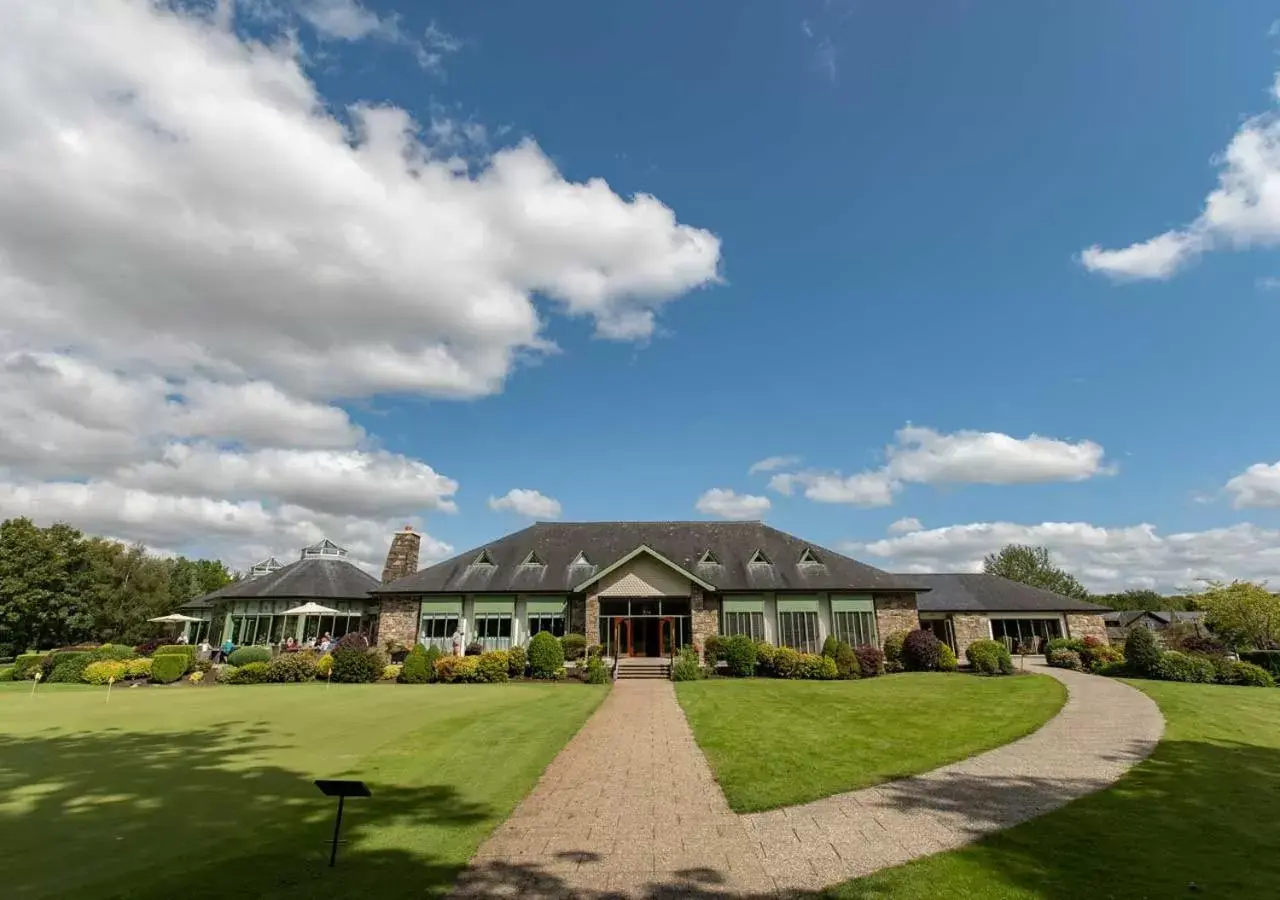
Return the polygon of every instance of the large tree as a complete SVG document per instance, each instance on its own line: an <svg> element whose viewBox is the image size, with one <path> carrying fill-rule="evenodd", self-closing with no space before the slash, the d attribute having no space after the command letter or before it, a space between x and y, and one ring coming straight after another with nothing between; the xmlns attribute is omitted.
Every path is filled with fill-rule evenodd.
<svg viewBox="0 0 1280 900"><path fill-rule="evenodd" d="M1181 610L1186 608L1186 599L1181 597L1166 597L1153 590L1141 589L1130 589L1117 593L1093 596L1094 601L1115 610L1137 610L1154 611Z"/></svg>
<svg viewBox="0 0 1280 900"><path fill-rule="evenodd" d="M1264 585L1246 581L1234 581L1229 584L1221 582L1209 582L1207 589L1197 596L1197 605L1206 612L1206 626L1222 639L1239 648L1249 647L1267 649L1280 646L1280 597L1270 592Z"/></svg>
<svg viewBox="0 0 1280 900"><path fill-rule="evenodd" d="M996 553L987 555L984 559L984 572L1070 597L1086 600L1089 596L1087 589L1070 574L1053 563L1047 547L1016 544L1009 544Z"/></svg>

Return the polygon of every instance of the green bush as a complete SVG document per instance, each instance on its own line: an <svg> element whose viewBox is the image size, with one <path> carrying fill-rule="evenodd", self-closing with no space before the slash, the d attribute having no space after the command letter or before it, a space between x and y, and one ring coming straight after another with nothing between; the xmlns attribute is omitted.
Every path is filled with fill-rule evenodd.
<svg viewBox="0 0 1280 900"><path fill-rule="evenodd" d="M755 674L757 659L757 643L747 635L738 634L728 638L722 643L724 656L729 674L736 677L749 677Z"/></svg>
<svg viewBox="0 0 1280 900"><path fill-rule="evenodd" d="M317 658L313 653L300 651L279 654L266 663L265 681L276 683L298 683L311 680L315 677L317 668Z"/></svg>
<svg viewBox="0 0 1280 900"><path fill-rule="evenodd" d="M870 645L860 645L854 648L854 652L858 659L860 673L862 677L867 678L874 677L885 674L884 654L882 650Z"/></svg>
<svg viewBox="0 0 1280 900"><path fill-rule="evenodd" d="M970 644L966 651L966 657L976 673L986 675L1008 675L1014 673L1014 666L1010 652L1003 642L991 640L981 640Z"/></svg>
<svg viewBox="0 0 1280 900"><path fill-rule="evenodd" d="M152 657L152 663L150 678L154 683L169 684L175 682L185 674L189 661L188 654L162 654L158 653Z"/></svg>
<svg viewBox="0 0 1280 900"><path fill-rule="evenodd" d="M84 682L93 685L107 685L111 680L120 681L125 677L126 666L124 661L110 660L100 660L89 663L85 668L81 677Z"/></svg>
<svg viewBox="0 0 1280 900"><path fill-rule="evenodd" d="M585 681L590 684L607 684L611 679L610 673L603 661L599 656L593 656L588 661L586 666Z"/></svg>
<svg viewBox="0 0 1280 900"><path fill-rule="evenodd" d="M1084 669L1080 654L1077 651L1060 647L1046 651L1046 661L1049 666L1077 671Z"/></svg>
<svg viewBox="0 0 1280 900"><path fill-rule="evenodd" d="M942 643L939 648L939 657L938 670L945 672L954 672L958 670L958 661L955 653L949 645Z"/></svg>
<svg viewBox="0 0 1280 900"><path fill-rule="evenodd" d="M240 668L251 662L258 662L267 663L271 661L272 655L270 648L261 646L251 645L237 648L229 656L227 660L230 664Z"/></svg>
<svg viewBox="0 0 1280 900"><path fill-rule="evenodd" d="M1113 662L1101 663L1093 670L1094 674L1111 677L1123 677L1130 674L1126 663L1122 660L1117 662Z"/></svg>
<svg viewBox="0 0 1280 900"><path fill-rule="evenodd" d="M830 657L817 654L806 654L800 654L795 677L810 680L836 680L839 676L838 670L835 660Z"/></svg>
<svg viewBox="0 0 1280 900"><path fill-rule="evenodd" d="M674 681L694 681L703 677L704 672L697 652L691 646L680 649L672 669L672 676Z"/></svg>
<svg viewBox="0 0 1280 900"><path fill-rule="evenodd" d="M345 683L373 683L379 680L387 663L385 657L377 650L366 647L362 649L359 645L339 646L333 653L331 677L333 681Z"/></svg>
<svg viewBox="0 0 1280 900"><path fill-rule="evenodd" d="M843 641L838 641L834 657L839 678L849 680L856 679L861 676L860 664L857 655L851 646Z"/></svg>
<svg viewBox="0 0 1280 900"><path fill-rule="evenodd" d="M132 646L115 644L104 644L92 652L93 661L122 661L136 658L137 654Z"/></svg>
<svg viewBox="0 0 1280 900"><path fill-rule="evenodd" d="M80 683L85 668L93 661L92 651L60 651L51 655L46 665L47 670L44 676L44 680L51 683Z"/></svg>
<svg viewBox="0 0 1280 900"><path fill-rule="evenodd" d="M519 678L524 676L527 663L527 654L523 646L513 646L507 651L509 660L508 674L514 678ZM598 653L594 658L599 658Z"/></svg>
<svg viewBox="0 0 1280 900"><path fill-rule="evenodd" d="M153 663L152 657L137 657L136 658L124 661L125 673L125 678L149 678Z"/></svg>
<svg viewBox="0 0 1280 900"><path fill-rule="evenodd" d="M330 677L332 670L333 658L331 653L323 653L317 661L316 677L320 679L326 679Z"/></svg>
<svg viewBox="0 0 1280 900"><path fill-rule="evenodd" d="M532 677L540 679L555 679L563 668L565 659L564 649L561 642L548 632L543 631L536 633L530 641L528 650L529 664Z"/></svg>
<svg viewBox="0 0 1280 900"><path fill-rule="evenodd" d="M834 634L829 634L824 641L820 655L834 659L840 642Z"/></svg>
<svg viewBox="0 0 1280 900"><path fill-rule="evenodd" d="M415 644L406 657L397 680L404 684L426 684L432 680L432 674L426 648L420 644Z"/></svg>
<svg viewBox="0 0 1280 900"><path fill-rule="evenodd" d="M478 657L477 674L478 680L485 683L498 683L507 682L509 678L509 655L507 651L496 650L483 653Z"/></svg>
<svg viewBox="0 0 1280 900"><path fill-rule="evenodd" d="M1228 669L1226 678L1219 678L1222 683L1245 686L1274 687L1276 682L1273 676L1265 669L1253 663L1237 660L1233 661L1226 661Z"/></svg>
<svg viewBox="0 0 1280 900"><path fill-rule="evenodd" d="M235 683L235 679L238 672L238 668L229 664L222 664L215 670L215 676L218 683L223 684L231 684Z"/></svg>
<svg viewBox="0 0 1280 900"><path fill-rule="evenodd" d="M1081 654L1085 649L1085 645L1083 639L1060 637L1049 640L1045 646L1046 657L1051 652L1058 650L1069 650Z"/></svg>
<svg viewBox="0 0 1280 900"><path fill-rule="evenodd" d="M801 654L789 647L777 647L774 652L772 666L774 676L780 678L798 678L801 659Z"/></svg>
<svg viewBox="0 0 1280 900"><path fill-rule="evenodd" d="M450 655L441 657L436 663L436 679L442 683L467 683L477 681L479 673L480 656L465 656L461 657Z"/></svg>
<svg viewBox="0 0 1280 900"><path fill-rule="evenodd" d="M903 641L901 659L904 669L911 671L936 671L939 663L941 642L932 632L924 629L916 629L908 633Z"/></svg>
<svg viewBox="0 0 1280 900"><path fill-rule="evenodd" d="M765 641L756 641L756 650L757 668L760 674L771 677L775 675L774 665L776 649L773 645Z"/></svg>
<svg viewBox="0 0 1280 900"><path fill-rule="evenodd" d="M7 665L5 666L0 666L0 682L11 682L15 680L16 666L12 665Z"/></svg>
<svg viewBox="0 0 1280 900"><path fill-rule="evenodd" d="M1159 677L1157 671L1161 660L1162 652L1151 632L1142 626L1135 626L1129 630L1125 643L1124 656L1131 669L1137 674L1150 677Z"/></svg>
<svg viewBox="0 0 1280 900"><path fill-rule="evenodd" d="M404 665L397 663L391 663L384 666L381 676L381 680L386 681L397 681Z"/></svg>
<svg viewBox="0 0 1280 900"><path fill-rule="evenodd" d="M15 659L14 665L15 669L15 680L26 680L33 679L36 671L40 670L46 654L37 653L19 654Z"/></svg>
<svg viewBox="0 0 1280 900"><path fill-rule="evenodd" d="M1081 655L1082 662L1088 671L1096 673L1106 666L1117 664L1124 665L1125 661L1124 654L1118 646L1108 645L1102 645L1097 647L1087 648Z"/></svg>
<svg viewBox="0 0 1280 900"><path fill-rule="evenodd" d="M1214 666L1208 659L1184 654L1177 651L1167 651L1162 654L1154 670L1155 676L1162 680L1178 682L1205 683L1212 683L1217 675Z"/></svg>
<svg viewBox="0 0 1280 900"><path fill-rule="evenodd" d="M894 632L887 636L883 644L884 660L884 670L889 673L902 672L904 668L902 657L904 643L908 632L904 630Z"/></svg>
<svg viewBox="0 0 1280 900"><path fill-rule="evenodd" d="M569 661L573 661L581 658L585 655L587 643L586 636L579 634L571 633L563 636L560 640L565 660Z"/></svg>
<svg viewBox="0 0 1280 900"><path fill-rule="evenodd" d="M725 647L726 639L714 634L706 637L704 644L704 657L708 665L714 665L714 663L725 658Z"/></svg>
<svg viewBox="0 0 1280 900"><path fill-rule="evenodd" d="M1255 650L1242 652L1239 655L1241 660L1258 666L1269 672L1274 677L1280 677L1280 650ZM23 657L19 656L17 660L20 667Z"/></svg>
<svg viewBox="0 0 1280 900"><path fill-rule="evenodd" d="M268 663L255 660L240 667L232 667L234 671L229 679L228 683L236 685L259 684L267 681Z"/></svg>

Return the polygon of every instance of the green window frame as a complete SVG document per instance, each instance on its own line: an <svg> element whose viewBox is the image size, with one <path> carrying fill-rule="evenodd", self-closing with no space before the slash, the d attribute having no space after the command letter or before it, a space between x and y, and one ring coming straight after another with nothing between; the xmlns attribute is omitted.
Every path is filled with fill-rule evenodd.
<svg viewBox="0 0 1280 900"><path fill-rule="evenodd" d="M721 633L727 637L745 635L757 641L765 641L764 600L758 597L740 597L722 599L722 614Z"/></svg>

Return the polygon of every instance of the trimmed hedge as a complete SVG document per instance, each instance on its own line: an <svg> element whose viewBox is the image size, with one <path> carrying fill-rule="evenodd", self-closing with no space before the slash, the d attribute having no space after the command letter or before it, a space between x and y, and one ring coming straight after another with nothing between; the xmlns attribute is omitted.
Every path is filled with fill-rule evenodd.
<svg viewBox="0 0 1280 900"><path fill-rule="evenodd" d="M250 662L241 667L230 666L233 670L227 683L239 685L264 683L267 679L268 663L262 662Z"/></svg>
<svg viewBox="0 0 1280 900"><path fill-rule="evenodd" d="M273 655L268 647L251 645L240 647L232 652L227 660L230 664L240 668L252 662L270 663Z"/></svg>
<svg viewBox="0 0 1280 900"><path fill-rule="evenodd" d="M581 634L570 633L563 636L560 640L564 655L564 659L568 661L576 660L584 656L586 651L587 641L585 636Z"/></svg>
<svg viewBox="0 0 1280 900"><path fill-rule="evenodd" d="M125 673L125 677L130 678L146 678L150 676L153 664L152 658L146 657L136 657L136 658L124 661Z"/></svg>
<svg viewBox="0 0 1280 900"><path fill-rule="evenodd" d="M33 679L36 671L40 669L43 660L46 654L38 653L19 654L15 659L14 665L15 671L15 680Z"/></svg>
<svg viewBox="0 0 1280 900"><path fill-rule="evenodd" d="M356 646L343 647L340 640L339 647L332 653L332 680L345 683L373 683L381 678L387 660L376 650L367 647L367 641L363 650Z"/></svg>
<svg viewBox="0 0 1280 900"><path fill-rule="evenodd" d="M837 668L838 678L849 680L856 679L861 676L860 664L854 649L847 643L839 640L833 657Z"/></svg>
<svg viewBox="0 0 1280 900"><path fill-rule="evenodd" d="M461 657L450 655L441 657L436 663L436 680L442 683L467 683L476 681L478 676L480 661L480 656L465 656Z"/></svg>
<svg viewBox="0 0 1280 900"><path fill-rule="evenodd" d="M51 654L44 664L45 668L44 681L51 683L80 683L84 671L89 664L96 661L92 651L73 650L75 651L61 651Z"/></svg>
<svg viewBox="0 0 1280 900"><path fill-rule="evenodd" d="M169 645L158 645L152 655L181 653L194 657L197 649L195 645L189 644L173 644Z"/></svg>
<svg viewBox="0 0 1280 900"><path fill-rule="evenodd" d="M0 666L0 682L11 682L15 680L16 666L12 665L7 665L5 666Z"/></svg>
<svg viewBox="0 0 1280 900"><path fill-rule="evenodd" d="M909 671L937 671L939 662L941 643L931 630L917 629L909 632L903 640L901 660L904 668Z"/></svg>
<svg viewBox="0 0 1280 900"><path fill-rule="evenodd" d="M284 683L309 681L315 677L317 666L317 659L315 655L307 652L300 651L291 653L281 653L266 663L265 680L269 682Z"/></svg>
<svg viewBox="0 0 1280 900"><path fill-rule="evenodd" d="M127 645L111 644L104 644L96 650L92 651L95 661L109 660L114 661L122 661L136 658L137 654L133 647Z"/></svg>
<svg viewBox="0 0 1280 900"><path fill-rule="evenodd" d="M152 659L152 663L150 677L152 681L163 684L169 684L175 682L185 674L190 659L187 654L165 654L157 653Z"/></svg>
<svg viewBox="0 0 1280 900"><path fill-rule="evenodd" d="M432 680L432 672L429 661L426 648L419 644L415 644L406 657L398 676L398 682L405 684L426 684Z"/></svg>
<svg viewBox="0 0 1280 900"><path fill-rule="evenodd" d="M749 677L755 674L758 656L756 642L747 635L738 634L733 636L722 642L724 658L730 675L737 677Z"/></svg>
<svg viewBox="0 0 1280 900"><path fill-rule="evenodd" d="M542 679L553 679L559 676L565 662L565 654L561 642L548 632L542 631L534 635L529 644L528 651L529 664L532 677Z"/></svg>
<svg viewBox="0 0 1280 900"><path fill-rule="evenodd" d="M992 640L981 640L970 644L966 651L966 657L976 673L986 675L1011 675L1015 670L1010 652L1003 642Z"/></svg>
<svg viewBox="0 0 1280 900"><path fill-rule="evenodd" d="M106 685L112 680L119 681L125 677L126 665L124 661L110 660L100 660L91 663L85 668L82 674L82 680L86 683L99 686Z"/></svg>

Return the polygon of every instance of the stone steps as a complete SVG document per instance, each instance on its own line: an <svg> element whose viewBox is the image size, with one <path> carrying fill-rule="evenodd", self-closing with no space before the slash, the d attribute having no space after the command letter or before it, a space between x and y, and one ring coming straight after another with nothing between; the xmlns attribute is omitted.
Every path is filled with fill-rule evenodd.
<svg viewBox="0 0 1280 900"><path fill-rule="evenodd" d="M619 663L617 674L617 679L670 679L670 661L663 658L623 658Z"/></svg>

